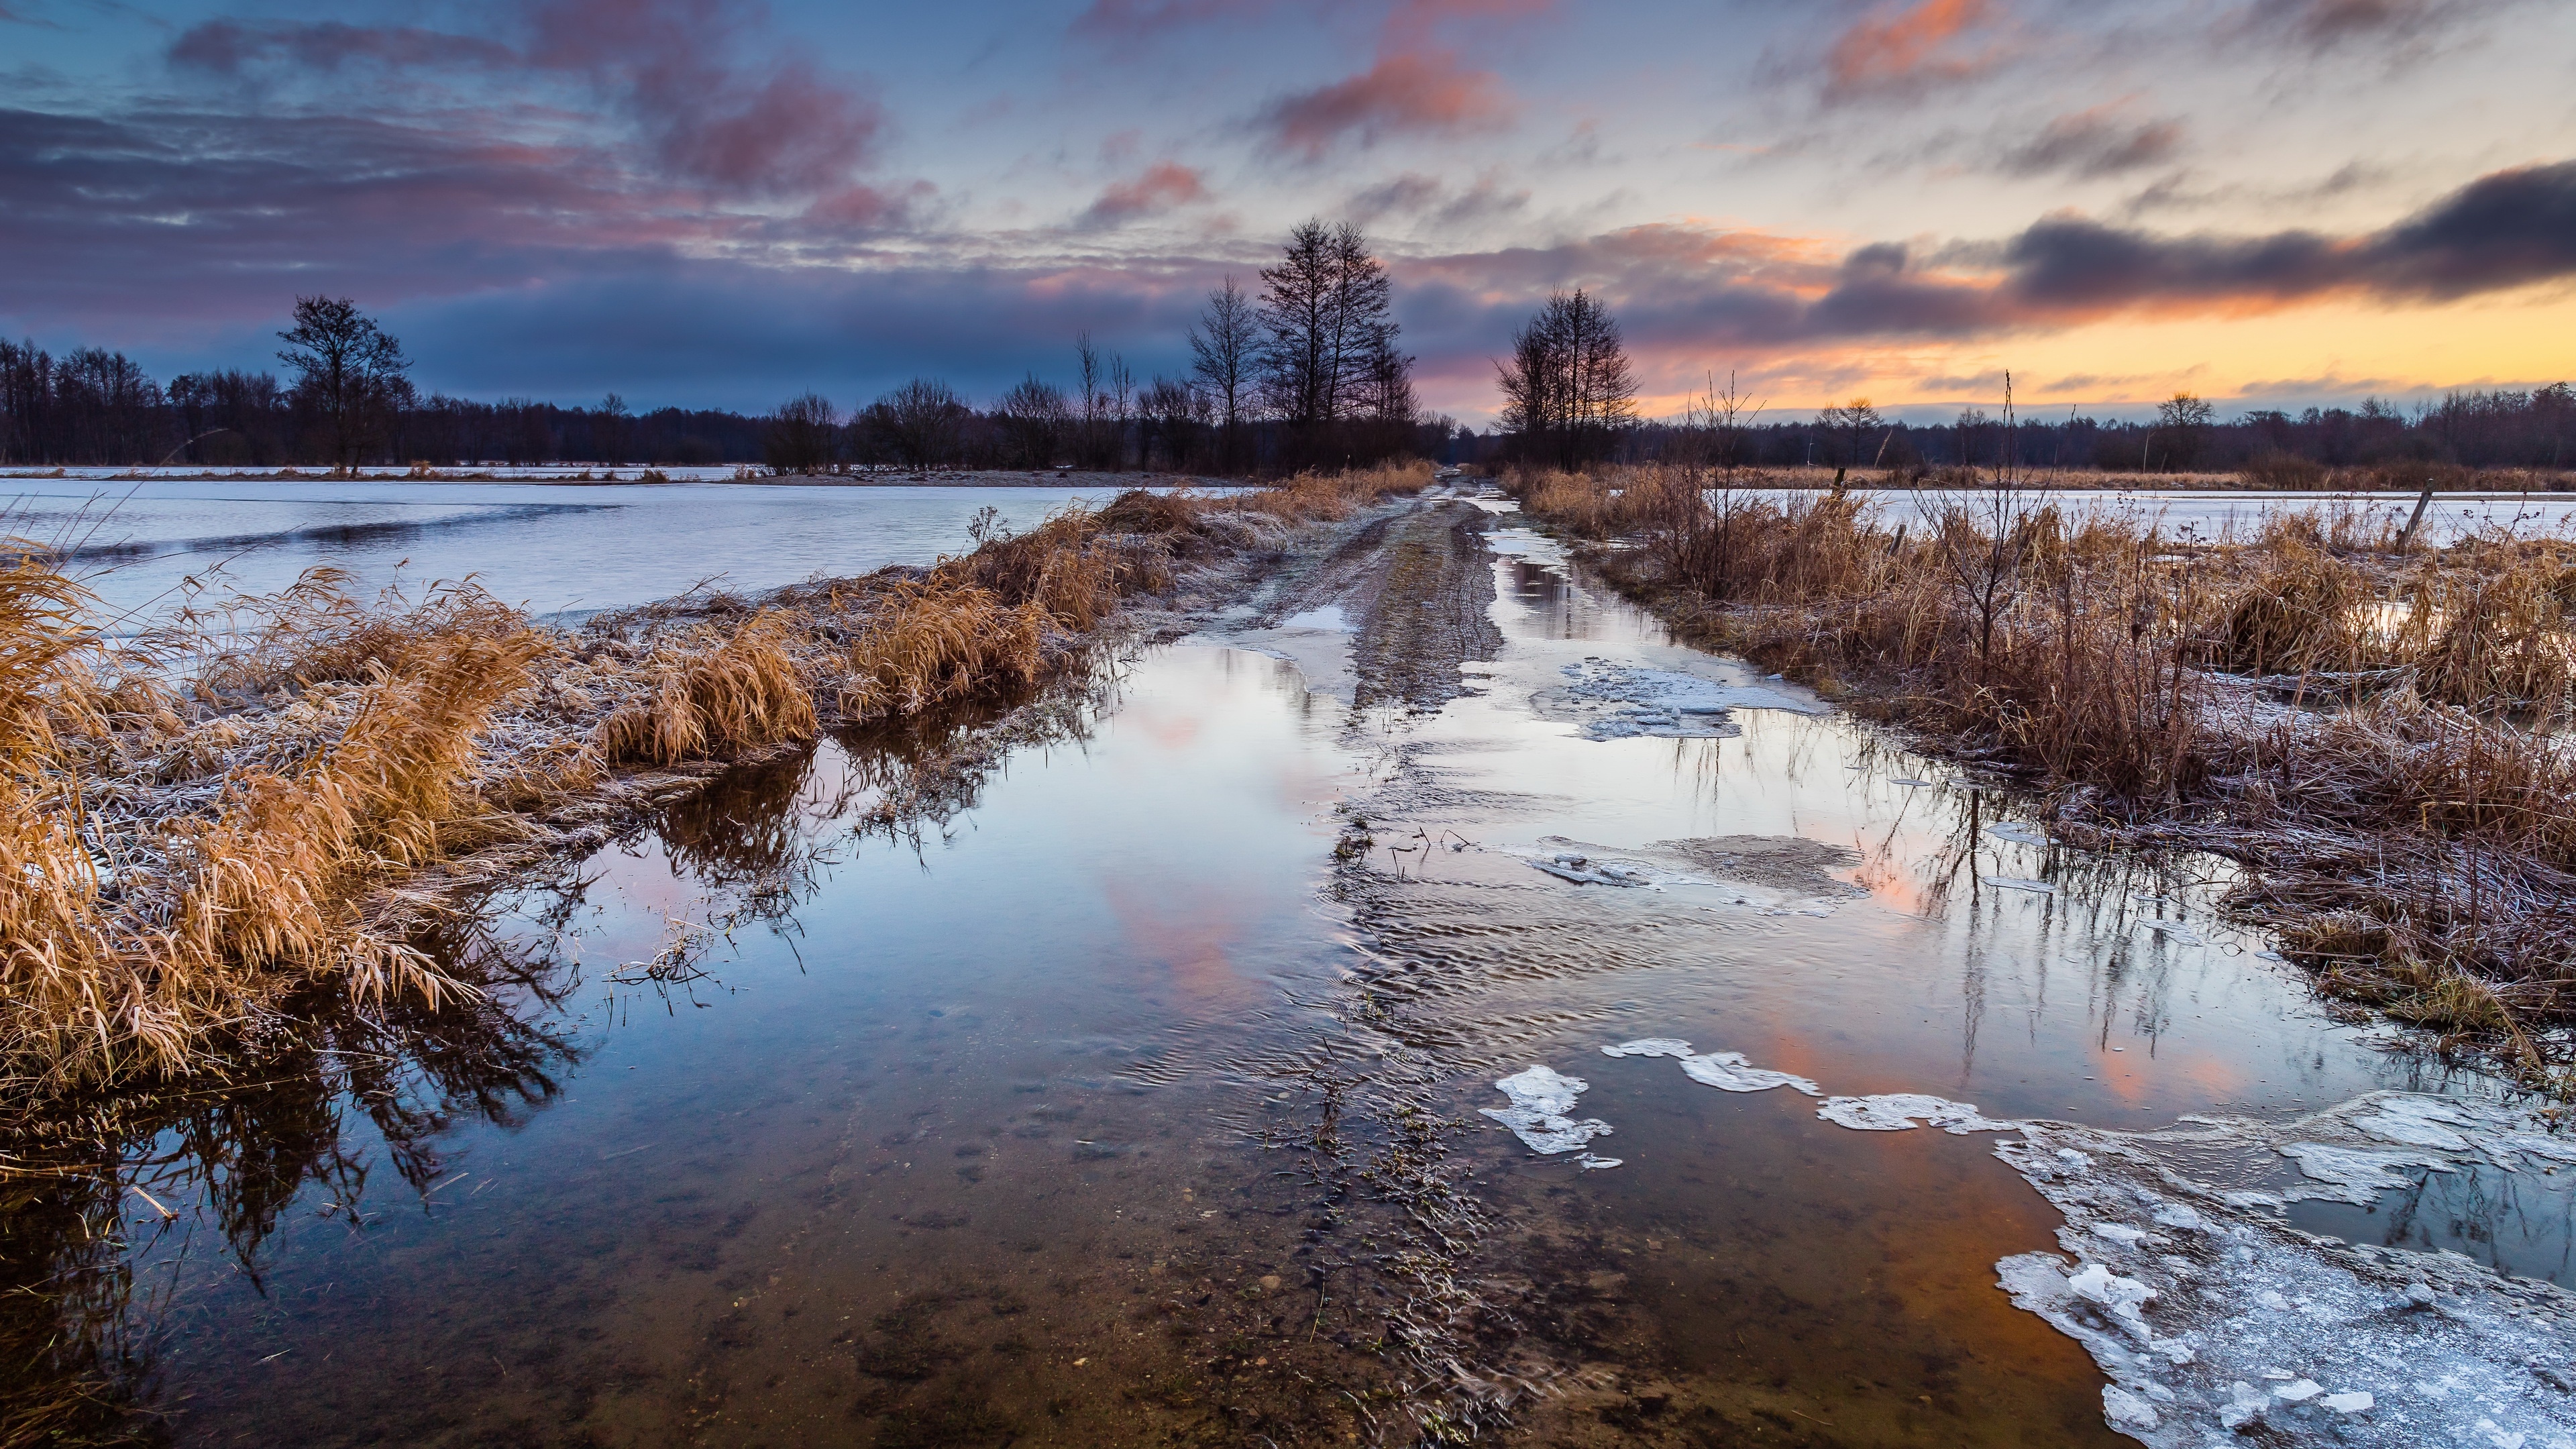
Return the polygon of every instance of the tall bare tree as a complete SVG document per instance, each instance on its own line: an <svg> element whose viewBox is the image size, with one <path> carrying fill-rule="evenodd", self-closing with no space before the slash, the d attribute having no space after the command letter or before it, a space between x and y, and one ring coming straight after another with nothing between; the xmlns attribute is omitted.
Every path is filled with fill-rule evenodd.
<svg viewBox="0 0 2576 1449"><path fill-rule="evenodd" d="M1524 453L1570 468L1607 458L1622 430L1635 422L1637 387L1616 320L1603 303L1580 289L1571 294L1556 293L1533 319L1515 332L1510 359L1496 363L1506 428L1520 434Z"/></svg>
<svg viewBox="0 0 2576 1449"><path fill-rule="evenodd" d="M1217 467L1228 474L1242 471L1241 429L1252 408L1259 372L1262 330L1255 306L1230 274L1219 289L1210 291L1206 307L1189 333L1194 373L1213 405L1219 434Z"/></svg>
<svg viewBox="0 0 2576 1449"><path fill-rule="evenodd" d="M1293 230L1279 264L1261 270L1262 296L1256 315L1264 334L1261 361L1268 405L1308 453L1331 449L1342 422L1410 420L1409 363L1394 345L1401 330L1393 318L1391 283L1383 264L1370 253L1364 233L1347 221L1335 227L1313 218ZM1405 419L1390 418L1382 409L1396 404L1406 408Z"/></svg>
<svg viewBox="0 0 2576 1449"><path fill-rule="evenodd" d="M411 366L398 340L357 309L351 298L298 297L291 329L277 334L287 344L276 356L296 374L292 389L296 402L313 414L341 471L352 469L367 450L388 439L397 414L416 396L406 374Z"/></svg>

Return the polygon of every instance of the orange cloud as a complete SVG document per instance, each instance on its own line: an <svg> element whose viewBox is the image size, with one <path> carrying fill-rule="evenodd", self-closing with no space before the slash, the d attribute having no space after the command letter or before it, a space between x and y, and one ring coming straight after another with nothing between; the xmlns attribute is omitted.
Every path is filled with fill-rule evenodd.
<svg viewBox="0 0 2576 1449"><path fill-rule="evenodd" d="M1085 214L1086 221L1096 224L1109 224L1163 211L1202 199L1207 195L1200 173L1173 161L1157 162L1136 179L1108 186Z"/></svg>
<svg viewBox="0 0 2576 1449"><path fill-rule="evenodd" d="M1928 82L1965 79L1990 67L2001 55L1997 46L1972 55L1959 54L1952 43L1987 23L1995 8L1990 0L1921 0L1888 18L1865 17L1836 39L1827 54L1828 96L1839 99L1877 92L1909 89Z"/></svg>
<svg viewBox="0 0 2576 1449"><path fill-rule="evenodd" d="M1368 72L1282 101L1271 108L1266 122L1281 142L1316 160L1343 139L1356 135L1363 144L1372 144L1385 135L1403 132L1457 132L1507 120L1512 109L1498 79L1490 73L1462 67L1453 54L1398 52L1381 56Z"/></svg>

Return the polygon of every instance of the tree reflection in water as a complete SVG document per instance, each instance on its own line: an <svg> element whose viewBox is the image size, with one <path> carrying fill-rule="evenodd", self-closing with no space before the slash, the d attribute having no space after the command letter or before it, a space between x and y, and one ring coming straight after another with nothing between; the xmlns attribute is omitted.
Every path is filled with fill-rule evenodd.
<svg viewBox="0 0 2576 1449"><path fill-rule="evenodd" d="M156 1365L184 1264L209 1230L255 1288L261 1285L264 1246L310 1187L321 1210L362 1231L390 1194L378 1177L388 1167L402 1186L396 1201L423 1202L444 1176L440 1140L461 1123L516 1126L561 1094L587 1055L570 1003L587 982L574 927L599 876L565 858L529 878L464 899L413 942L481 994L428 1005L406 1000L367 1013L322 990L293 1001L221 1077L158 1083L76 1101L0 1142L0 1444L160 1443L171 1432ZM1083 740L1116 687L1106 668L1093 668L1033 699L992 701L841 736L786 758L727 771L699 793L634 822L615 844L657 843L675 878L695 891L702 944L751 927L792 934L795 915L849 849L871 837L915 847L972 807L1009 750Z"/></svg>

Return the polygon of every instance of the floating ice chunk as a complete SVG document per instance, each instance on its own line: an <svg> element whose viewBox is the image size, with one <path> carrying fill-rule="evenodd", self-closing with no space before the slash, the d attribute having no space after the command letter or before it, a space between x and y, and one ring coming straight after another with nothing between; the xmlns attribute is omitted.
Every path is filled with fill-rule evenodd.
<svg viewBox="0 0 2576 1449"><path fill-rule="evenodd" d="M1597 1155L1586 1151L1578 1159L1579 1168L1586 1171L1611 1169L1622 1165L1623 1159Z"/></svg>
<svg viewBox="0 0 2576 1449"><path fill-rule="evenodd" d="M2311 1142L2283 1143L2280 1152L2296 1161L2303 1176L2328 1187L2294 1189L2291 1198L2320 1198L2368 1205L2379 1191L2412 1187L2412 1181L2393 1170L2404 1166L2419 1166L2446 1173L2456 1170L2447 1160L2427 1152L2386 1151L2337 1147Z"/></svg>
<svg viewBox="0 0 2576 1449"><path fill-rule="evenodd" d="M2133 1246L2150 1236L2146 1231L2132 1226L2112 1223L2095 1223L2090 1225L2091 1231L2097 1235L2126 1246Z"/></svg>
<svg viewBox="0 0 2576 1449"><path fill-rule="evenodd" d="M2158 1206L2152 1214L2152 1220L2162 1226L2189 1229L2203 1228L2206 1222L2198 1211L2186 1204L2166 1203Z"/></svg>
<svg viewBox="0 0 2576 1449"><path fill-rule="evenodd" d="M1788 1087L1812 1097L1821 1095L1819 1086L1810 1079L1782 1072L1752 1067L1743 1053L1715 1052L1696 1056L1685 1056L1681 1062L1682 1070L1695 1081L1724 1091L1748 1093Z"/></svg>
<svg viewBox="0 0 2576 1449"><path fill-rule="evenodd" d="M2044 833L2022 824L2009 822L1988 827L1987 833L1996 838L2008 842L2033 846L2046 846L2050 840Z"/></svg>
<svg viewBox="0 0 2576 1449"><path fill-rule="evenodd" d="M1567 1116L1589 1084L1581 1079L1563 1075L1544 1065L1534 1065L1519 1073L1497 1080L1494 1085L1511 1100L1512 1106L1502 1109L1480 1109L1483 1114L1505 1125L1533 1151L1548 1156L1583 1149L1593 1138L1613 1133L1611 1125L1597 1119L1572 1120Z"/></svg>
<svg viewBox="0 0 2576 1449"><path fill-rule="evenodd" d="M2368 1411L2375 1406L2374 1396L2365 1390L2328 1395L2318 1400L2321 1405L2340 1414L2350 1415Z"/></svg>
<svg viewBox="0 0 2576 1449"><path fill-rule="evenodd" d="M2164 938L2168 944L2184 946L2206 945L2204 938L2189 929L2179 921L2156 918L2140 918L2132 924L2135 928L2148 930Z"/></svg>
<svg viewBox="0 0 2576 1449"><path fill-rule="evenodd" d="M2104 1385L2102 1395L2105 1417L2114 1427L2129 1427L2144 1430L2153 1430L2159 1426L2160 1417L2157 1411L2147 1400L2117 1385Z"/></svg>
<svg viewBox="0 0 2576 1449"><path fill-rule="evenodd" d="M1980 882L1990 887L2013 890L2045 895L2054 895L2056 889L2053 884L2031 879L1980 875Z"/></svg>
<svg viewBox="0 0 2576 1449"><path fill-rule="evenodd" d="M1691 1043L1677 1039L1647 1038L1600 1048L1605 1056L1669 1057L1685 1058L1691 1055Z"/></svg>
<svg viewBox="0 0 2576 1449"><path fill-rule="evenodd" d="M2269 1406L2269 1398L2242 1380L2229 1384L2227 1401L2221 1408L2219 1416L2221 1425L2226 1429L2235 1430L2260 1417Z"/></svg>
<svg viewBox="0 0 2576 1449"><path fill-rule="evenodd" d="M1860 1097L1839 1096L1829 1099L1817 1110L1820 1118L1857 1131L1902 1131L1929 1124L1957 1136L1975 1132L2012 1130L2018 1123L1989 1120L1981 1115L1975 1106L1923 1094L1899 1093Z"/></svg>
<svg viewBox="0 0 2576 1449"><path fill-rule="evenodd" d="M1574 883L1633 887L1653 884L1653 878L1637 867L1574 853L1559 853L1550 857L1530 860L1530 864L1540 871Z"/></svg>
<svg viewBox="0 0 2576 1449"><path fill-rule="evenodd" d="M2066 1281L2068 1288L2079 1296L2098 1305L2144 1340L2153 1338L2141 1311L2142 1305L2157 1296L2155 1290L2139 1280L2115 1274L2100 1262L2086 1264Z"/></svg>
<svg viewBox="0 0 2576 1449"><path fill-rule="evenodd" d="M2286 1402L2299 1403L2315 1398L2323 1392L2323 1386L2311 1379L2302 1378L2272 1390L2276 1397Z"/></svg>
<svg viewBox="0 0 2576 1449"><path fill-rule="evenodd" d="M1757 686L1731 685L1697 675L1596 659L1560 669L1569 683L1542 693L1536 701L1541 713L1561 718L1570 713L1583 720L1582 734L1597 741L1650 735L1683 738L1731 737L1742 732L1730 715L1736 707L1774 708L1814 714L1817 706L1786 693Z"/></svg>
<svg viewBox="0 0 2576 1449"><path fill-rule="evenodd" d="M2470 1142L2446 1123L2465 1124L2467 1119L2430 1098L2400 1096L2385 1099L2376 1113L2350 1118L2352 1127L2371 1136L2395 1143L2459 1152L2469 1150Z"/></svg>

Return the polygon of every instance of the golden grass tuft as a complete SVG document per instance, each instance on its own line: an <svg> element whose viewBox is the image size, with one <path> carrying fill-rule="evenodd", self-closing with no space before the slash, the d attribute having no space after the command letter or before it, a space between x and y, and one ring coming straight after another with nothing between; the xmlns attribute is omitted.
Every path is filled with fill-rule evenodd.
<svg viewBox="0 0 2576 1449"><path fill-rule="evenodd" d="M933 580L901 587L879 619L850 647L839 706L852 721L914 713L976 692L1002 679L1028 685L1039 676L1048 610L1038 597L1013 605L979 584Z"/></svg>
<svg viewBox="0 0 2576 1449"><path fill-rule="evenodd" d="M710 648L699 638L686 638L657 650L647 662L652 680L645 699L614 711L597 725L593 738L601 757L611 763L676 764L689 759L730 756L783 741L810 737L818 727L814 700L788 647L792 623L783 613L764 609Z"/></svg>

